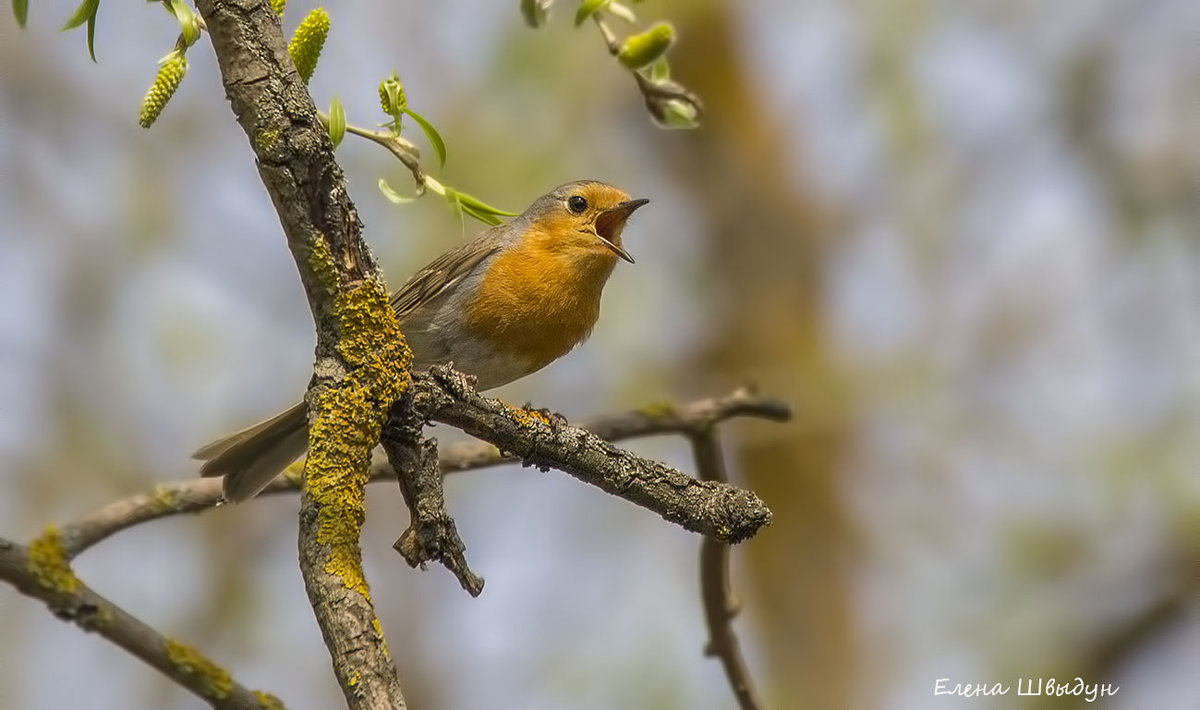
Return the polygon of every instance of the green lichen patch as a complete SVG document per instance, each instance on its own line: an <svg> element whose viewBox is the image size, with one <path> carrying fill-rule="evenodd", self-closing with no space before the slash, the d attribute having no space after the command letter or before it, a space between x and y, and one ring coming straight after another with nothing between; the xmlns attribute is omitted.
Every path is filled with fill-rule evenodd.
<svg viewBox="0 0 1200 710"><path fill-rule="evenodd" d="M191 647L168 638L165 643L165 650L170 663L184 676L200 683L206 695L218 699L223 699L229 696L233 687L232 677L227 670L210 660Z"/></svg>
<svg viewBox="0 0 1200 710"><path fill-rule="evenodd" d="M82 587L82 583L76 576L70 566L68 557L57 527L51 526L29 545L28 568L41 587L62 594L71 594L76 592Z"/></svg>

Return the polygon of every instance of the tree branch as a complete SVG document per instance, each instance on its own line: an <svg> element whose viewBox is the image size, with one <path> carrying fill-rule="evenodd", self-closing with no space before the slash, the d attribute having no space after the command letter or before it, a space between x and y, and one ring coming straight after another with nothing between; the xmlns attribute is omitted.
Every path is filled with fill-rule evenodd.
<svg viewBox="0 0 1200 710"><path fill-rule="evenodd" d="M657 404L624 412L605 414L583 422L580 426L600 438L611 441L703 430L729 419L747 417L784 421L791 415L786 404L776 399L758 396L747 389L739 389L725 396L700 400L681 405ZM105 505L77 520L59 527L66 556L72 558L116 533L139 524L174 515L201 512L218 506L222 498L220 479L201 478L158 485L151 491L136 494ZM479 441L465 441L441 448L439 466L443 474L479 469L513 462L515 458L504 456L494 445ZM294 493L301 487L300 469L295 467L274 480L260 495ZM396 473L389 462L372 465L369 475L370 482L396 480Z"/></svg>
<svg viewBox="0 0 1200 710"><path fill-rule="evenodd" d="M410 524L393 546L413 568L431 561L439 561L456 576L464 590L477 597L482 591L485 581L470 570L465 559L465 545L458 534L454 521L445 510L442 480L436 441L422 436L423 421L412 410L412 397L406 397L394 407L384 430L381 443L397 476L402 494L410 511Z"/></svg>
<svg viewBox="0 0 1200 710"><path fill-rule="evenodd" d="M60 619L73 622L84 631L94 632L145 662L217 709L284 708L280 700L266 693L251 691L234 681L228 671L186 645L164 637L152 628L87 587L74 573L70 566L58 532L52 528L28 547L0 538L0 577L26 596L40 600Z"/></svg>
<svg viewBox="0 0 1200 710"><path fill-rule="evenodd" d="M732 621L740 610L740 604L733 594L730 577L730 550L728 545L711 537L705 537L701 542L700 565L701 594L710 638L705 650L706 655L716 656L720 659L732 689L742 710L757 710L763 706L756 692L737 637L732 627ZM711 428L704 430L696 430L690 436L698 472L703 480L724 482L728 480L724 465L724 460L715 429Z"/></svg>
<svg viewBox="0 0 1200 710"><path fill-rule="evenodd" d="M331 141L290 58L277 17L265 0L198 0L197 7L208 28L231 108L253 147L261 178L277 209L313 314L317 333L316 362L308 394L310 435L301 500L299 534L300 569L343 694L351 708L405 707L396 669L385 643L362 569L359 542L364 514L364 490L371 454L388 410L410 384L408 369L412 357L400 333L382 277L361 235L362 226L347 193L343 174L334 159Z"/></svg>
<svg viewBox="0 0 1200 710"><path fill-rule="evenodd" d="M697 480L667 466L618 449L604 439L540 412L515 408L477 393L466 376L442 365L414 378L414 408L428 419L450 424L517 456L526 465L562 470L578 479L649 510L689 530L734 543L747 539L772 520L770 511L756 495L721 482Z"/></svg>

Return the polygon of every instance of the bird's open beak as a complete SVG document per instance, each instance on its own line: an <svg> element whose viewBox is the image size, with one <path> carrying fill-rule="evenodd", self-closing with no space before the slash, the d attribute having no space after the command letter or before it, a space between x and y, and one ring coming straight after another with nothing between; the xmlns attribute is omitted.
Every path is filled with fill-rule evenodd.
<svg viewBox="0 0 1200 710"><path fill-rule="evenodd" d="M649 199L635 199L625 201L600 213L596 218L595 223L596 234L601 238L605 245L621 258L632 264L635 260L615 241L619 238L620 232L628 218L635 210L648 203Z"/></svg>

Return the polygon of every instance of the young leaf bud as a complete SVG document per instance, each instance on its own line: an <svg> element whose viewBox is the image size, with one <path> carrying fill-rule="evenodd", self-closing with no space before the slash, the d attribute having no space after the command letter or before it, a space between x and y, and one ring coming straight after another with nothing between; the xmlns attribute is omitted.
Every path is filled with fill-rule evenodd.
<svg viewBox="0 0 1200 710"><path fill-rule="evenodd" d="M695 105L680 99L668 99L658 104L657 111L651 111L656 122L662 127L672 129L695 129L699 124L697 120L698 111Z"/></svg>
<svg viewBox="0 0 1200 710"><path fill-rule="evenodd" d="M622 64L631 69L640 69L653 63L663 56L674 42L675 36L673 27L667 23L659 23L642 33L630 36L622 43L617 56Z"/></svg>
<svg viewBox="0 0 1200 710"><path fill-rule="evenodd" d="M379 84L379 93L382 109L388 116L398 117L407 106L404 89L397 75L393 73Z"/></svg>

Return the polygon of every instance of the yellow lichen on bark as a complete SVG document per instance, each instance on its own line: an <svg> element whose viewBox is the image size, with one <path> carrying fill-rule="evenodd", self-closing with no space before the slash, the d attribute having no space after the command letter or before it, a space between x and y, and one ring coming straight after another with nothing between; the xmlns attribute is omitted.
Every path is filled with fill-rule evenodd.
<svg viewBox="0 0 1200 710"><path fill-rule="evenodd" d="M229 671L210 660L191 647L168 638L165 643L165 651L170 662L184 675L200 681L211 696L221 700L228 697L233 688L233 681Z"/></svg>
<svg viewBox="0 0 1200 710"><path fill-rule="evenodd" d="M645 405L640 408L640 412L649 418L657 420L666 419L675 416L677 412L676 408L673 404L664 402L656 402Z"/></svg>
<svg viewBox="0 0 1200 710"><path fill-rule="evenodd" d="M335 297L334 312L339 327L337 352L348 373L341 382L317 391L304 486L318 508L317 542L329 549L325 570L341 579L345 587L370 597L361 564L360 531L365 516L364 493L372 449L376 445L389 408L405 392L410 383L411 353L403 340L385 288L378 278L368 278ZM317 238L310 257L314 271L325 286L337 283L327 241Z"/></svg>
<svg viewBox="0 0 1200 710"><path fill-rule="evenodd" d="M181 488L169 486L161 485L155 487L153 495L154 504L156 509L163 512L174 510L180 503L183 496Z"/></svg>
<svg viewBox="0 0 1200 710"><path fill-rule="evenodd" d="M83 586L72 570L58 528L51 526L29 545L28 566L30 572L42 587L61 594L72 594Z"/></svg>
<svg viewBox="0 0 1200 710"><path fill-rule="evenodd" d="M543 412L536 410L521 408L513 408L512 413L513 417L518 423L524 427L532 427L538 424L553 425L551 419Z"/></svg>
<svg viewBox="0 0 1200 710"><path fill-rule="evenodd" d="M338 292L339 279L328 241L321 232L315 232L311 241L311 250L308 257L309 264L313 273L317 278L326 295L333 296Z"/></svg>
<svg viewBox="0 0 1200 710"><path fill-rule="evenodd" d="M383 650L390 655L390 651L388 648L385 635L378 617L376 617L372 620L372 624Z"/></svg>
<svg viewBox="0 0 1200 710"><path fill-rule="evenodd" d="M254 691L254 697L258 700L260 707L266 710L284 710L285 707L282 701L277 697L264 691Z"/></svg>
<svg viewBox="0 0 1200 710"><path fill-rule="evenodd" d="M267 129L257 133L254 140L257 152L262 153L273 150L277 145L282 134L279 130L271 129Z"/></svg>

